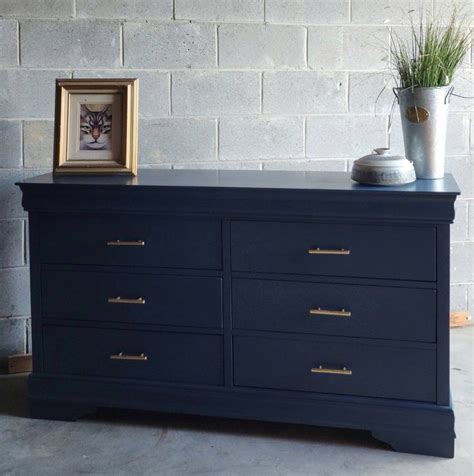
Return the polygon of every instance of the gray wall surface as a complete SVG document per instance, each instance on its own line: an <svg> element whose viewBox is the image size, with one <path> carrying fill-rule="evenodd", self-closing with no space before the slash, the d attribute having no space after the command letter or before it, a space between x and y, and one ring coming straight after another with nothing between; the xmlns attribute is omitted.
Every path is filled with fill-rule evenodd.
<svg viewBox="0 0 474 476"><path fill-rule="evenodd" d="M390 143L396 152L404 153L398 114L390 134L388 128L392 84L387 64L391 28L404 35L409 23L406 12L413 7L415 18L420 0L0 0L0 357L29 349L29 287L26 216L21 207L21 195L13 184L16 180L52 170L54 79L61 77L138 77L141 81L139 162L141 167L177 168L278 169L347 171L355 158ZM457 205L457 218L452 230L452 310L474 309L474 100L453 98L449 129L447 169L455 175L464 193ZM455 82L456 93L474 97L474 57L470 54ZM435 7L444 18L452 0L424 0L425 7ZM472 16L472 0L456 0ZM385 85L386 89L376 105L376 98Z"/></svg>

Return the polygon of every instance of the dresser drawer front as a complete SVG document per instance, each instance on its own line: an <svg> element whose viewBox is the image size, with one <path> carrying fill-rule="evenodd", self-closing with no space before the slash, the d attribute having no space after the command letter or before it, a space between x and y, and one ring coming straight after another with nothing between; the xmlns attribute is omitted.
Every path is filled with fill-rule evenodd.
<svg viewBox="0 0 474 476"><path fill-rule="evenodd" d="M436 254L436 233L435 228L373 225L353 225L294 223L249 222L232 222L232 270L239 271L280 273L394 279L432 281L436 280L436 263L433 258Z"/></svg>
<svg viewBox="0 0 474 476"><path fill-rule="evenodd" d="M163 275L87 272L51 269L42 271L42 312L44 317L49 318L74 319L96 321L158 324L159 325L222 328L222 279L215 277L180 276Z"/></svg>
<svg viewBox="0 0 474 476"><path fill-rule="evenodd" d="M69 374L87 376L97 376L130 379L142 379L168 382L219 385L223 385L223 345L221 336L120 330L46 326L43 331L44 357L44 368L46 373Z"/></svg>
<svg viewBox="0 0 474 476"><path fill-rule="evenodd" d="M166 218L151 216L113 215L85 215L42 215L40 221L40 258L43 263L85 264L136 266L147 266L175 268L221 269L221 225L218 220L204 219Z"/></svg>
<svg viewBox="0 0 474 476"><path fill-rule="evenodd" d="M233 326L238 329L262 330L344 336L432 342L436 341L436 291L431 289L403 288L376 286L366 286L320 283L243 279L234 279L232 284L233 300Z"/></svg>
<svg viewBox="0 0 474 476"><path fill-rule="evenodd" d="M433 402L436 398L436 352L432 350L351 343L337 343L326 340L313 341L284 338L273 338L242 336L235 336L234 341L234 384L238 386L307 391L322 393L398 399ZM313 373L312 369L317 370L329 373Z"/></svg>

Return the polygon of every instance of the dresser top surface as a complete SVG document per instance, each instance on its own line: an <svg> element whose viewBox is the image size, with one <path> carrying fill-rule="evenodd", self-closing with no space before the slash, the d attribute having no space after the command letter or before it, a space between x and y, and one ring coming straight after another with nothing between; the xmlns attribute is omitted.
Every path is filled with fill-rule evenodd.
<svg viewBox="0 0 474 476"><path fill-rule="evenodd" d="M137 177L121 176L54 176L50 173L34 177L21 182L22 185L41 186L47 185L52 186L111 187L185 187L239 189L266 189L356 192L371 193L376 192L380 193L439 194L459 194L460 191L453 176L448 173L443 179L433 180L418 180L413 183L401 186L371 186L361 185L351 180L350 173L346 172L270 171L209 170L166 170L140 169Z"/></svg>

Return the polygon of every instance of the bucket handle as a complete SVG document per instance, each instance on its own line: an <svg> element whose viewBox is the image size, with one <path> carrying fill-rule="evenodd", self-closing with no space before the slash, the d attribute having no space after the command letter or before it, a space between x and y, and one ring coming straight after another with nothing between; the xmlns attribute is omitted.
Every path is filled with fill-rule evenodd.
<svg viewBox="0 0 474 476"><path fill-rule="evenodd" d="M399 88L395 87L393 87L392 90L397 100L397 101L399 105L400 100L399 102L399 96L398 92Z"/></svg>
<svg viewBox="0 0 474 476"><path fill-rule="evenodd" d="M450 102L451 95L452 95L454 90L454 86L451 86L448 91L446 95L444 100L444 104L449 104Z"/></svg>

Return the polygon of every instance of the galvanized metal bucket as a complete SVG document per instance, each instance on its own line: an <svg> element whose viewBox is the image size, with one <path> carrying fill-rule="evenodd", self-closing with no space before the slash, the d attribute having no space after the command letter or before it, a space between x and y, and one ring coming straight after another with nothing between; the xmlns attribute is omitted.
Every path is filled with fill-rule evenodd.
<svg viewBox="0 0 474 476"><path fill-rule="evenodd" d="M401 117L406 158L414 163L417 178L426 179L436 179L444 177L445 165L445 155L448 115L450 98L453 91L452 85L444 87L437 87L406 89L394 88L394 92L398 100L400 107Z"/></svg>

